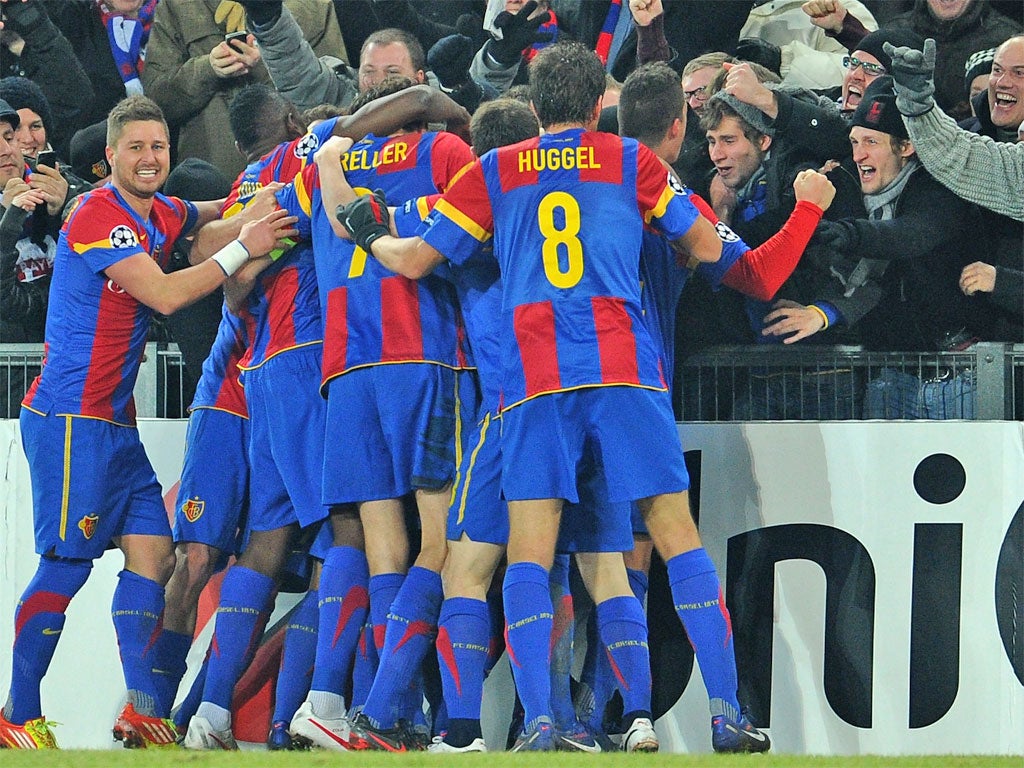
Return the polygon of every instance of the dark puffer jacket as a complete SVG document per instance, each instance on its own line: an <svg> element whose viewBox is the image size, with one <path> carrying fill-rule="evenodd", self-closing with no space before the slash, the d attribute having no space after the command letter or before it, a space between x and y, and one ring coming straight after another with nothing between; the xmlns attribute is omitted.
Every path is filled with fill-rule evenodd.
<svg viewBox="0 0 1024 768"><path fill-rule="evenodd" d="M962 15L950 21L939 20L931 13L926 0L917 0L913 10L892 19L886 26L910 28L922 37L936 39L937 53L935 72L936 101L945 112L959 120L968 116L970 112L963 85L965 62L972 53L999 45L1021 29L1019 24L994 10L987 0L974 0Z"/></svg>

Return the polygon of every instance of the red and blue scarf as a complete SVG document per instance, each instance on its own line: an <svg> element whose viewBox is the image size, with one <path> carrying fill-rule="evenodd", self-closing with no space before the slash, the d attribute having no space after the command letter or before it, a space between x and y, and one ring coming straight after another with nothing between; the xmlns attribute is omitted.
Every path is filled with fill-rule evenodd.
<svg viewBox="0 0 1024 768"><path fill-rule="evenodd" d="M595 47L595 51L603 65L607 64L614 35L618 22L622 7L622 0L611 0L611 4L607 15L597 39Z"/></svg>
<svg viewBox="0 0 1024 768"><path fill-rule="evenodd" d="M114 12L101 0L97 0L97 5L107 32L113 58L124 83L127 94L143 93L139 77L144 67L145 50L158 0L145 0L140 9L136 18L130 17Z"/></svg>

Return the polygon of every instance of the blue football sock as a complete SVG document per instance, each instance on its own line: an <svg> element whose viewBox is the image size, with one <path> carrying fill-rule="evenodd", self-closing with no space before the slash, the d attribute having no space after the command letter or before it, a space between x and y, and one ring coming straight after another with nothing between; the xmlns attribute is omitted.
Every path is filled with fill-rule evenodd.
<svg viewBox="0 0 1024 768"><path fill-rule="evenodd" d="M439 678L437 681L438 687L436 702L428 687L428 704L430 704L432 720L432 734L435 736L444 734L449 730L451 720L449 716L446 703L441 695Z"/></svg>
<svg viewBox="0 0 1024 768"><path fill-rule="evenodd" d="M642 607L644 606L649 585L649 581L648 574L644 571L636 569L626 568L629 583L633 593Z"/></svg>
<svg viewBox="0 0 1024 768"><path fill-rule="evenodd" d="M573 602L569 584L570 559L568 555L556 555L549 576L549 585L551 600L554 612L552 633L550 643L551 673L551 706L554 722L559 728L569 729L576 719L571 690L571 676L573 659L574 617Z"/></svg>
<svg viewBox="0 0 1024 768"><path fill-rule="evenodd" d="M609 660L607 650L598 627L598 613L595 608L588 619L587 630L588 644L581 681L589 687L593 695L593 708L587 723L597 730L602 729L604 713L608 703L619 685ZM642 607L644 603L648 587L648 577L644 571L627 568L627 575L631 589Z"/></svg>
<svg viewBox="0 0 1024 768"><path fill-rule="evenodd" d="M362 708L373 682L376 671L378 657L374 639L373 625L368 622L362 627L356 649L352 677L352 700L350 704L350 710L357 707Z"/></svg>
<svg viewBox="0 0 1024 768"><path fill-rule="evenodd" d="M600 636L606 651L607 660L623 698L623 712L627 714L639 712L649 713L651 708L651 677L647 625L640 603L632 596L617 596L604 601L595 607ZM608 698L599 704L602 713Z"/></svg>
<svg viewBox="0 0 1024 768"><path fill-rule="evenodd" d="M449 718L463 720L480 720L481 706L485 673L487 666L490 636L490 620L487 602L461 597L445 599L440 612L437 645L437 650L445 701Z"/></svg>
<svg viewBox="0 0 1024 768"><path fill-rule="evenodd" d="M376 675L385 640L388 613L406 577L400 573L385 573L370 577L369 584L370 603L369 624L366 630L365 642L360 641L354 674L353 691L353 706L363 707L366 703Z"/></svg>
<svg viewBox="0 0 1024 768"><path fill-rule="evenodd" d="M551 717L550 692L550 645L553 621L553 611L550 598L548 572L539 564L528 562L511 563L507 568L503 588L503 597L506 619L506 642L516 687L524 709L524 722L528 727L540 717Z"/></svg>
<svg viewBox="0 0 1024 768"><path fill-rule="evenodd" d="M164 605L164 588L156 582L126 569L119 573L112 604L112 617L128 694L128 699L139 713L150 716L157 715L158 702L161 697L153 671L154 661L150 652L159 634Z"/></svg>
<svg viewBox="0 0 1024 768"><path fill-rule="evenodd" d="M215 615L215 627L206 682L202 700L230 711L234 688L246 667L259 640L274 589L274 580L259 572L235 565L226 574L221 587L221 599Z"/></svg>
<svg viewBox="0 0 1024 768"><path fill-rule="evenodd" d="M737 691L738 687L731 622L714 565L704 549L700 548L673 557L666 564L675 609L681 620L694 650L710 701L713 716L724 713L723 703L738 713Z"/></svg>
<svg viewBox="0 0 1024 768"><path fill-rule="evenodd" d="M192 717L196 712L203 698L203 692L209 668L210 656L209 646L204 660L188 692L177 709L173 713L173 721L180 732L185 732Z"/></svg>
<svg viewBox="0 0 1024 768"><path fill-rule="evenodd" d="M319 633L316 646L316 660L311 685L311 690L343 695L349 680L356 646L369 609L368 583L369 577L365 554L359 549L346 546L335 546L328 551L324 560L319 587Z"/></svg>
<svg viewBox="0 0 1024 768"><path fill-rule="evenodd" d="M85 583L91 571L92 561L41 558L37 570L21 597L14 616L13 663L10 692L4 713L9 722L19 725L41 716L40 685L52 659L65 622L65 611L71 600Z"/></svg>
<svg viewBox="0 0 1024 768"><path fill-rule="evenodd" d="M179 685L187 669L187 658L193 639L191 635L162 629L150 653L151 669L158 694L156 710L158 716L167 717L173 706Z"/></svg>
<svg viewBox="0 0 1024 768"><path fill-rule="evenodd" d="M421 664L426 653L433 645L436 636L438 615L443 594L440 573L421 567L412 567L393 602L388 616L384 647L380 657L377 673L362 713L378 728L392 728L398 717L405 716L422 694L409 694L411 686L418 691L423 690L418 686Z"/></svg>
<svg viewBox="0 0 1024 768"><path fill-rule="evenodd" d="M271 722L283 721L289 722L309 691L316 656L318 623L318 592L314 589L307 592L291 612L286 626L280 665L276 683L274 709Z"/></svg>
<svg viewBox="0 0 1024 768"><path fill-rule="evenodd" d="M418 730L429 730L424 705L425 696L422 670L417 675L412 686L400 696L400 703L401 709L399 717L410 723Z"/></svg>

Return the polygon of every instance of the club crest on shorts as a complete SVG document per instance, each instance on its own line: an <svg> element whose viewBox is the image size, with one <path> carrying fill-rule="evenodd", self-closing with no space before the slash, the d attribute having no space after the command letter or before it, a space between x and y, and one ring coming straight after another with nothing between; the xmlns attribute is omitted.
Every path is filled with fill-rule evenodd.
<svg viewBox="0 0 1024 768"><path fill-rule="evenodd" d="M203 513L205 506L205 501L200 500L198 497L193 499L188 499L182 504L181 511L188 522L193 523L199 519Z"/></svg>
<svg viewBox="0 0 1024 768"><path fill-rule="evenodd" d="M78 522L78 526L87 540L91 539L95 532L99 519L99 515L86 515Z"/></svg>
<svg viewBox="0 0 1024 768"><path fill-rule="evenodd" d="M109 235L109 240L112 247L120 249L134 247L138 245L138 240L134 231L126 225L117 225L111 231Z"/></svg>

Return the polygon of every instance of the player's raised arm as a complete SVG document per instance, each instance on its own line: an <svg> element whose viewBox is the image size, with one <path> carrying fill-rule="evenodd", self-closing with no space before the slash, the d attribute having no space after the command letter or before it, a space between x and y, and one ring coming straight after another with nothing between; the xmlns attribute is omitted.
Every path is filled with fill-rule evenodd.
<svg viewBox="0 0 1024 768"><path fill-rule="evenodd" d="M347 180L341 165L341 158L353 145L352 139L347 137L332 136L320 147L314 159L319 174L322 204L327 211L332 211L349 203L356 199L356 194ZM328 216L333 231L340 237L348 237L348 233L337 218Z"/></svg>
<svg viewBox="0 0 1024 768"><path fill-rule="evenodd" d="M285 185L279 182L274 182L263 187L254 195L252 200L236 215L225 218L215 218L198 230L189 258L193 264L201 263L239 236L240 231L247 222L259 220L277 208L275 193Z"/></svg>
<svg viewBox="0 0 1024 768"><path fill-rule="evenodd" d="M444 255L418 237L398 238L391 235L389 211L384 200L375 193L358 199L337 210L337 216L358 246L370 253L388 269L411 279L418 279L425 276L446 259Z"/></svg>
<svg viewBox="0 0 1024 768"><path fill-rule="evenodd" d="M252 258L260 257L274 248L278 240L294 234L295 217L288 216L286 211L276 210L256 221L247 223L242 227L238 238L232 241L203 263L171 273L164 273L150 255L140 251L107 267L105 271L108 277L136 300L163 314L170 314L211 292Z"/></svg>

